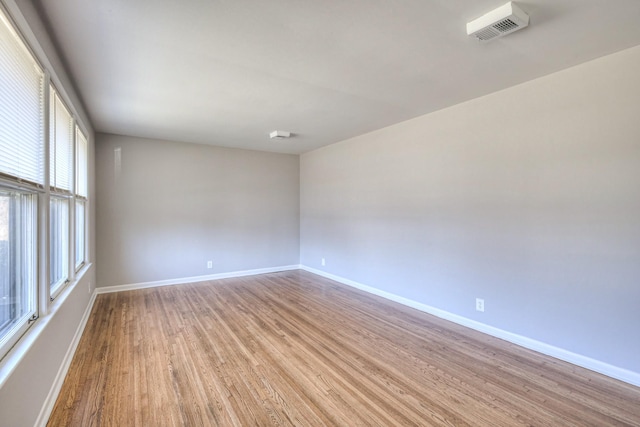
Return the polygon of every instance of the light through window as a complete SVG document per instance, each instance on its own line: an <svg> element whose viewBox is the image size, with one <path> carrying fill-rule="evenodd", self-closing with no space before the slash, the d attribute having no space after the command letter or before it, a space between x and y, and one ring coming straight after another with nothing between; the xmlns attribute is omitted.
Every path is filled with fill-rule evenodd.
<svg viewBox="0 0 640 427"><path fill-rule="evenodd" d="M25 327L29 318L35 314L36 302L36 196L30 192L10 191L0 191L0 347L4 350L10 347L19 330Z"/></svg>
<svg viewBox="0 0 640 427"><path fill-rule="evenodd" d="M75 266L77 270L84 264L85 260L86 247L85 242L85 223L86 201L79 199L76 200L75 219L75 223L76 227L75 232L75 249L76 253L75 260Z"/></svg>
<svg viewBox="0 0 640 427"><path fill-rule="evenodd" d="M50 205L50 258L49 262L50 270L50 292L52 299L64 284L68 283L68 271L69 260L68 256L69 250L69 200L64 197L51 196Z"/></svg>

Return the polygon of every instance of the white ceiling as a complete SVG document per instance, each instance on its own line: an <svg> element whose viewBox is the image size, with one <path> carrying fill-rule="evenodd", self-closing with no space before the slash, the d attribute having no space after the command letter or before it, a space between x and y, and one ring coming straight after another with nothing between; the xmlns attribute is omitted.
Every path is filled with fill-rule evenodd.
<svg viewBox="0 0 640 427"><path fill-rule="evenodd" d="M525 0L517 2L531 17L530 27L483 45L465 35L465 23L503 4L506 0L82 0L33 0L51 30L96 130L102 132L278 152L301 153L468 100L620 50L640 44L640 0ZM268 133L275 129L293 132L295 136L288 140L269 140Z"/></svg>

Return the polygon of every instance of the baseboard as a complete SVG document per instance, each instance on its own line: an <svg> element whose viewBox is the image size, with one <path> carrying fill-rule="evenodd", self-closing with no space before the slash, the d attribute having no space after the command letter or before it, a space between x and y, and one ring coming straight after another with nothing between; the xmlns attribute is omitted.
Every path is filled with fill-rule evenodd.
<svg viewBox="0 0 640 427"><path fill-rule="evenodd" d="M338 282L419 310L458 324L487 334L535 351L605 375L636 386L640 387L640 373L635 372L599 361L555 346L513 333L424 304L341 277L306 266L300 265L301 269Z"/></svg>
<svg viewBox="0 0 640 427"><path fill-rule="evenodd" d="M57 373L51 388L44 402L35 424L33 425L45 427L48 421L58 396L79 343L87 323L95 301L97 293L94 291L78 326Z"/></svg>
<svg viewBox="0 0 640 427"><path fill-rule="evenodd" d="M207 275L179 278L164 280L138 283L103 287L96 288L96 292L100 294L133 290L165 286L189 283L193 283L221 279L279 272L299 269L300 265L291 265L287 266L283 266L248 270L222 273Z"/></svg>

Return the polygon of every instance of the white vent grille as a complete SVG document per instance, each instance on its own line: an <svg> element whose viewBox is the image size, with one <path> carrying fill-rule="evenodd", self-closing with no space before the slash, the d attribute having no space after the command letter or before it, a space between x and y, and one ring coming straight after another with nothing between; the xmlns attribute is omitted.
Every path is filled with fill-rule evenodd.
<svg viewBox="0 0 640 427"><path fill-rule="evenodd" d="M501 34L492 28L487 28L477 32L474 34L477 39L484 41L497 37Z"/></svg>
<svg viewBox="0 0 640 427"><path fill-rule="evenodd" d="M506 19L494 25L493 24L493 28L502 33L509 32L518 28L520 26L514 22L510 19Z"/></svg>
<svg viewBox="0 0 640 427"><path fill-rule="evenodd" d="M529 16L516 5L512 1L498 8L467 24L467 34L476 38L481 41L485 41L506 35L528 26L529 22Z"/></svg>

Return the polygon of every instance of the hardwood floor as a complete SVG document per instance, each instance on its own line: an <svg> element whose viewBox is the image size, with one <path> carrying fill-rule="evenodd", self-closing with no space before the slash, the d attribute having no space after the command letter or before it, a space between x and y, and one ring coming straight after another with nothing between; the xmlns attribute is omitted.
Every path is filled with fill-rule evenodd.
<svg viewBox="0 0 640 427"><path fill-rule="evenodd" d="M565 363L302 271L288 272L99 295L48 424L52 426L271 426L319 426L323 425L364 426L493 426L640 426L640 389Z"/></svg>

